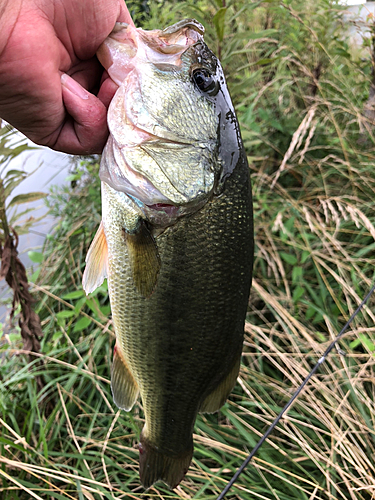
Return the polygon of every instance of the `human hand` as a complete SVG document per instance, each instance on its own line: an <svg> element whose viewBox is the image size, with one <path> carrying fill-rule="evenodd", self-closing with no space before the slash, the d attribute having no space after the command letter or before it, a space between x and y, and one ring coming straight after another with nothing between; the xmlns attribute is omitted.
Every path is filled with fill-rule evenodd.
<svg viewBox="0 0 375 500"><path fill-rule="evenodd" d="M108 135L106 119L108 105L117 87L103 70L95 56L97 49L113 29L116 22L133 23L123 0L0 0L0 116L22 132L34 142L66 153L79 154L101 153Z"/></svg>

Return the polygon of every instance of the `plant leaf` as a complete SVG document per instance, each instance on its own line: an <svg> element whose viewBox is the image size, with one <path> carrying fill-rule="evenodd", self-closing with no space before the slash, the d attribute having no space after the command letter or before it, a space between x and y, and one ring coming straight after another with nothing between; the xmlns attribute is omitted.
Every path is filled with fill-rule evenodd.
<svg viewBox="0 0 375 500"><path fill-rule="evenodd" d="M297 259L294 255L288 254L284 252L281 252L280 255L283 260L289 264L294 265L297 263Z"/></svg>
<svg viewBox="0 0 375 500"><path fill-rule="evenodd" d="M41 263L42 262L44 257L42 253L34 251L29 251L28 254L29 259L33 262L37 263Z"/></svg>
<svg viewBox="0 0 375 500"><path fill-rule="evenodd" d="M63 310L59 312L56 315L57 318L69 318L75 315L75 312L71 310Z"/></svg>
<svg viewBox="0 0 375 500"><path fill-rule="evenodd" d="M18 185L25 180L27 176L14 176L10 178L9 178L5 184L4 185L4 195L6 199Z"/></svg>
<svg viewBox="0 0 375 500"><path fill-rule="evenodd" d="M23 203L35 201L46 197L48 195L47 193L39 192L31 192L33 193L22 194L15 196L9 203L7 208L14 205Z"/></svg>
<svg viewBox="0 0 375 500"><path fill-rule="evenodd" d="M83 297L85 294L86 293L82 290L76 290L74 291L62 296L62 298L66 300L69 299L74 299Z"/></svg>
<svg viewBox="0 0 375 500"><path fill-rule="evenodd" d="M75 324L73 330L73 332L79 332L83 330L91 323L91 319L87 317L81 317Z"/></svg>
<svg viewBox="0 0 375 500"><path fill-rule="evenodd" d="M219 41L223 41L224 36L225 20L225 16L227 11L227 7L223 7L217 11L213 18L213 23L214 23Z"/></svg>

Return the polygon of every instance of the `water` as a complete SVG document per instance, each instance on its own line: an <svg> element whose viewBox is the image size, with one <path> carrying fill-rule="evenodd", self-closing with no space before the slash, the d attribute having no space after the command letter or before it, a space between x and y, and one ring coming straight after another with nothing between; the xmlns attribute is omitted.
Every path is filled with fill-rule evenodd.
<svg viewBox="0 0 375 500"><path fill-rule="evenodd" d="M370 38L373 25L373 21L375 12L375 2L354 0L352 0L347 3L347 12L345 18L344 18L348 25L348 31L352 44L356 45L359 49L362 45L364 38Z"/></svg>
<svg viewBox="0 0 375 500"><path fill-rule="evenodd" d="M22 170L29 173L35 171L18 186L13 191L11 197L35 191L48 193L51 186L64 184L69 173L69 169L72 163L72 157L66 154L53 151L48 148L37 146L28 140L28 145L38 149L25 151L11 161L7 169L13 169ZM32 250L41 251L46 236L51 230L56 221L53 217L47 214L48 210L44 203L43 199L34 202L30 202L20 205L18 209L19 212L28 208L33 208L33 210L24 216L27 220L30 216L37 218L43 216L42 220L34 224L28 234L24 235L20 235L18 249L22 263L28 268L32 264L28 256L27 251ZM4 279L0 283L0 300L3 300L9 296L9 289ZM6 307L0 305L0 322L4 321L7 311ZM20 133L17 140L23 137Z"/></svg>

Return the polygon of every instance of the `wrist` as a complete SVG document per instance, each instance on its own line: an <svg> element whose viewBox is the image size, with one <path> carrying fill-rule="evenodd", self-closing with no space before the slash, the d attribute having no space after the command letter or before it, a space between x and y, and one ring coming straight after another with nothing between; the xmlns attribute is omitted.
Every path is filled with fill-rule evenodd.
<svg viewBox="0 0 375 500"><path fill-rule="evenodd" d="M17 21L18 16L21 9L22 0L0 0L0 58L4 51L15 25Z"/></svg>

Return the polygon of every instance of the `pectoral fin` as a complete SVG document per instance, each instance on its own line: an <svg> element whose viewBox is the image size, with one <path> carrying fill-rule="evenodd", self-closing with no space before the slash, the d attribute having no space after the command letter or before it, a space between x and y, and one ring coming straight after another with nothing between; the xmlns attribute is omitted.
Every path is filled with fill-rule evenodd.
<svg viewBox="0 0 375 500"><path fill-rule="evenodd" d="M124 231L125 237L134 283L138 291L145 297L149 297L155 288L160 267L160 259L156 242L144 220L140 219L139 224L136 231L132 232Z"/></svg>
<svg viewBox="0 0 375 500"><path fill-rule="evenodd" d="M83 276L82 285L87 295L88 294L94 291L97 287L101 285L108 274L108 249L102 221L88 251L86 258L86 267Z"/></svg>
<svg viewBox="0 0 375 500"><path fill-rule="evenodd" d="M120 349L117 344L115 345L113 363L111 373L111 386L114 402L119 408L126 411L130 411L137 399L139 391L137 384L132 375L128 367Z"/></svg>
<svg viewBox="0 0 375 500"><path fill-rule="evenodd" d="M239 356L235 364L229 373L219 384L206 398L202 403L199 409L199 412L204 413L213 413L219 410L225 402L232 390L236 382L238 376L240 365L241 356Z"/></svg>

